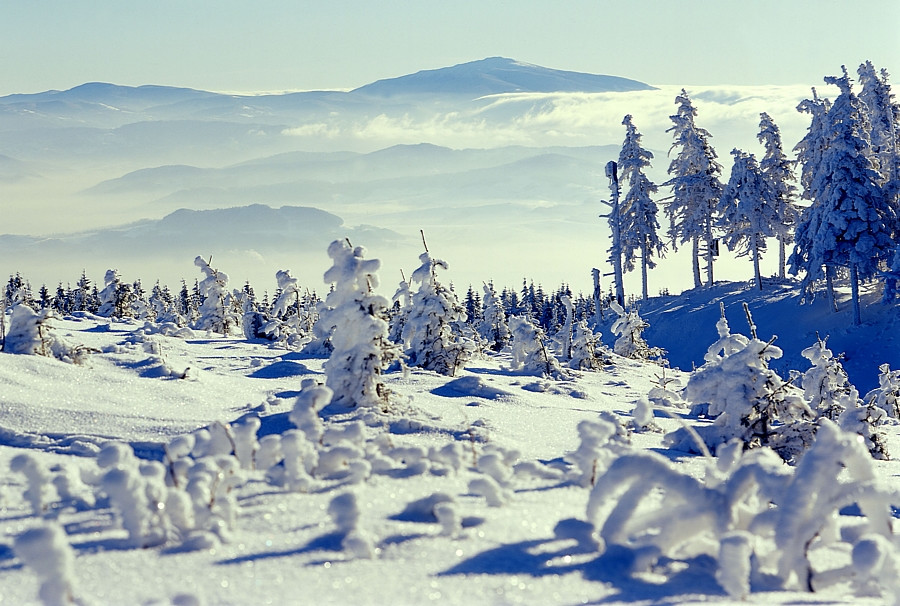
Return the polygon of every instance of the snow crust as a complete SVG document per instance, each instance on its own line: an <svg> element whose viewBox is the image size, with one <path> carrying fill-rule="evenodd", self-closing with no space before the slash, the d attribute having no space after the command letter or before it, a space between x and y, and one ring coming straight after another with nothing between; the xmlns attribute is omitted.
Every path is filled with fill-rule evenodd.
<svg viewBox="0 0 900 606"><path fill-rule="evenodd" d="M748 568L755 544L742 530L727 533L692 556L670 551L662 560L631 544L636 523L652 519L639 494L653 494L651 477L677 479L676 501L664 501L655 520L681 520L672 541L717 527L705 509L736 469L771 470L762 494L784 485L792 472L777 458L721 450L714 474L703 457L662 447L663 431L628 431L633 404L659 386L660 367L610 354L601 368L537 380L512 371L511 350L472 360L453 378L418 369L386 372L382 378L401 403L393 414L331 406L321 358L305 357L235 336L197 335L187 338L145 333L144 324L92 317L69 317L56 321L66 340L99 350L80 366L47 357L0 354L0 469L5 469L0 484L0 603L31 604L70 592L85 603L180 603L213 604L293 603L300 592L324 604L501 604L730 602L748 594L749 603L879 603L892 598L883 580L894 568L896 546L877 529L894 523L893 514L875 515L878 495L890 490L897 463L870 459L860 444L846 444L848 473L868 483L859 513L837 484L807 507L827 523L832 548L816 550L816 570L837 570L834 582L809 595L800 585L778 590ZM682 425L646 400L635 420L671 431ZM161 354L171 366L197 369L185 379L145 372ZM802 570L803 561L789 541L780 544L784 570ZM799 507L811 489L800 484L793 489ZM54 521L64 529L40 534L27 534ZM900 452L896 426L888 426L887 440ZM810 467L833 465L826 449ZM606 500L631 483L626 501ZM810 529L785 526L781 534L799 536ZM45 555L28 561L26 542ZM666 377L687 383L684 373L667 369ZM170 472L180 480L176 490L163 480ZM59 573L48 573L34 560L58 567ZM638 474L617 484L613 474ZM287 357L296 365L278 373ZM758 511L750 500L741 511ZM844 444L836 428L833 443Z"/></svg>

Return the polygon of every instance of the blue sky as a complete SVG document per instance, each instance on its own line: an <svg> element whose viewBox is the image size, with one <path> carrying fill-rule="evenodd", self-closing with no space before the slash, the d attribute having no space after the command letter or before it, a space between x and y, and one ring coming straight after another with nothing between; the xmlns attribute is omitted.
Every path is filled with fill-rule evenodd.
<svg viewBox="0 0 900 606"><path fill-rule="evenodd" d="M377 79L494 56L504 56L549 67L624 76L654 84L820 84L823 75L837 73L844 62L852 68L867 59L900 75L899 0L641 0L621 2L575 0L461 1L418 0L387 3L364 0L287 1L113 0L38 0L16 0L0 4L0 94L68 88L91 80L130 85L161 84L216 90L248 91L355 87Z"/></svg>

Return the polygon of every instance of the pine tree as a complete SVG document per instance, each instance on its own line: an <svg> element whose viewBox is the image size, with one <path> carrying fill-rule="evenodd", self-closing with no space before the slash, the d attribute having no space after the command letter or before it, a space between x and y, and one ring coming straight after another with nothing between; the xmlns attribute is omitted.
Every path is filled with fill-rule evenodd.
<svg viewBox="0 0 900 606"><path fill-rule="evenodd" d="M773 190L778 221L774 226L779 246L779 257L778 274L781 279L785 279L786 248L793 238L793 230L799 218L799 212L794 203L797 189L794 184L796 177L793 171L794 162L790 161L783 152L782 142L779 128L768 114L764 112L760 114L760 121L758 139L764 145L765 153L759 164L763 176Z"/></svg>
<svg viewBox="0 0 900 606"><path fill-rule="evenodd" d="M482 321L479 327L479 333L481 337L488 341L490 349L497 352L501 351L510 341L510 333L502 303L497 296L492 283L486 283L483 287L484 292L483 303Z"/></svg>
<svg viewBox="0 0 900 606"><path fill-rule="evenodd" d="M806 272L805 284L821 276L821 266L841 266L849 268L854 324L861 324L859 301L859 281L876 275L879 262L886 260L893 250L892 227L898 219L879 184L880 176L872 164L865 134L865 116L860 102L853 92L845 67L841 77L827 77L824 81L838 86L841 92L827 114L826 147L822 153L821 164L810 187L815 201L802 215L797 231L797 242L791 258L791 270L794 274L801 269Z"/></svg>
<svg viewBox="0 0 900 606"><path fill-rule="evenodd" d="M704 242L708 286L713 284L713 260L716 245L713 232L715 207L723 189L719 177L722 167L716 160L717 156L709 142L710 134L705 129L697 127L694 120L697 113L686 91L682 89L681 94L676 97L678 112L670 117L674 125L665 132L672 132L675 140L671 149L681 148L671 163L668 172L672 177L662 185L672 188L672 195L666 209L666 213L670 220L669 234L675 251L680 243L692 242L692 266L695 288L701 285L700 262L700 242Z"/></svg>
<svg viewBox="0 0 900 606"><path fill-rule="evenodd" d="M324 367L327 386L334 391L333 403L351 407L359 406L389 408L390 393L380 376L393 361L399 357L399 348L389 341L387 320L389 304L385 298L372 292L378 284L377 272L381 262L376 259L364 259L365 249L361 247L353 248L347 240L338 240L331 243L327 251L334 264L324 274L325 283L333 285L333 290L328 294L316 328L317 336L328 335L333 350Z"/></svg>
<svg viewBox="0 0 900 606"><path fill-rule="evenodd" d="M730 250L739 249L738 256L750 256L753 264L755 281L758 289L762 291L762 280L760 270L760 256L766 249L766 239L776 235L780 218L778 212L776 196L773 188L764 178L754 156L737 149L733 149L734 162L729 179L718 203L718 225L725 235L723 241Z"/></svg>
<svg viewBox="0 0 900 606"><path fill-rule="evenodd" d="M894 102L886 69L878 73L871 61L867 61L858 67L859 82L862 87L858 98L865 108L868 120L868 136L874 168L881 174L881 185L898 180L898 148L900 133L900 105Z"/></svg>
<svg viewBox="0 0 900 606"><path fill-rule="evenodd" d="M658 187L643 173L644 169L650 167L653 154L641 147L641 135L633 124L631 115L625 115L623 122L626 128L626 136L619 156L618 167L620 181L627 187L622 203L622 235L623 269L627 272L633 271L636 254L640 256L642 281L642 298L646 300L648 296L648 269L655 267L654 255L662 255L665 250L665 246L658 236L659 223L657 218L658 208L651 195L657 193Z"/></svg>
<svg viewBox="0 0 900 606"><path fill-rule="evenodd" d="M419 289L413 294L410 308L403 327L402 340L406 347L405 353L411 365L434 371L452 377L461 369L474 352L474 344L461 335L460 324L464 321L465 313L454 292L438 282L436 272L437 268L448 269L448 264L444 261L432 258L427 249L419 258L422 265L412 273L411 280L419 283Z"/></svg>
<svg viewBox="0 0 900 606"><path fill-rule="evenodd" d="M198 256L194 263L204 274L204 279L196 285L196 289L203 300L198 309L198 317L196 327L200 330L219 332L226 336L240 325L238 314L233 308L231 295L228 291L228 275L216 269L212 268L209 262Z"/></svg>
<svg viewBox="0 0 900 606"><path fill-rule="evenodd" d="M812 99L803 100L797 107L798 112L810 113L811 119L806 135L793 147L797 155L797 161L801 166L800 181L802 188L801 198L813 204L815 197L812 185L822 165L822 156L828 145L827 126L827 114L831 107L831 102L818 96L817 90L812 87ZM815 281L824 276L826 283L826 291L830 308L835 311L837 310L834 291L834 266L817 267L814 274L806 273L804 280L804 289L807 295L812 294ZM808 207L803 211L798 219L794 237L795 244L794 251L812 249L814 233L798 228L810 211ZM788 262L793 266L793 262L789 258ZM791 272L796 274L792 267Z"/></svg>

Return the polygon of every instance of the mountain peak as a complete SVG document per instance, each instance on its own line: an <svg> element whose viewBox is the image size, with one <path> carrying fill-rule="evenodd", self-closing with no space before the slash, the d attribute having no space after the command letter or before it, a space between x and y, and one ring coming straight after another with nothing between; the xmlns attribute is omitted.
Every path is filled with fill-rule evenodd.
<svg viewBox="0 0 900 606"><path fill-rule="evenodd" d="M390 97L407 94L420 95L430 94L475 96L519 92L620 92L653 89L649 85L621 77L551 69L503 57L490 57L484 59L432 70L424 70L400 77L380 80L356 89L351 92L380 97Z"/></svg>

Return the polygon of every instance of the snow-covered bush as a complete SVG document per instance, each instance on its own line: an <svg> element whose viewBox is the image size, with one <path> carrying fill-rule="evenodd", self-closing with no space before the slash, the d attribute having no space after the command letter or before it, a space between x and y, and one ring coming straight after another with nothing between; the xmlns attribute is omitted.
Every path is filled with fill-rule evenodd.
<svg viewBox="0 0 900 606"><path fill-rule="evenodd" d="M22 453L12 458L10 462L10 471L24 474L27 483L27 487L23 495L26 501L30 504L33 514L37 516L43 515L48 504L55 496L49 472L30 454Z"/></svg>
<svg viewBox="0 0 900 606"><path fill-rule="evenodd" d="M566 455L565 459L573 464L571 475L573 480L579 484L588 487L594 485L598 477L606 471L613 460L623 453L630 444L630 438L628 432L624 427L618 417L606 411L597 420L584 420L578 423L577 429L579 436L579 447L574 451Z"/></svg>
<svg viewBox="0 0 900 606"><path fill-rule="evenodd" d="M587 508L587 520L594 524L603 551L616 544L633 553L632 574L651 569L662 557L686 563L703 554L718 560L717 579L731 596L739 598L748 592L750 579L767 577L783 589L815 590L831 583L852 579L869 560L873 568L883 566L879 558L854 557L853 565L825 570L813 566L818 551L831 551L842 542L845 551L866 550L871 534L893 540L890 519L900 495L877 487L872 460L855 434L844 432L827 419L822 419L814 441L794 469L788 466L767 447L745 452L737 440L720 449L717 465L709 468L705 482L681 472L667 458L649 451L626 452L611 462L592 488ZM895 578L878 579L885 591L894 591ZM850 505L858 505L859 515L851 518L840 514ZM853 532L841 532L849 523Z"/></svg>
<svg viewBox="0 0 900 606"><path fill-rule="evenodd" d="M361 247L354 248L345 240L336 240L327 248L334 265L326 271L324 277L326 283L334 285L334 289L327 297L317 325L321 332L328 333L333 351L324 366L327 386L334 391L333 403L350 407L359 406L388 408L391 394L381 379L381 375L399 355L398 347L388 340L387 312L389 305L385 298L372 292L379 282L375 272L381 267L378 259L364 260L365 249Z"/></svg>
<svg viewBox="0 0 900 606"><path fill-rule="evenodd" d="M512 362L511 371L523 374L535 375L554 378L562 378L567 375L559 362L547 346L544 331L525 317L517 316L512 316L509 323L512 336Z"/></svg>
<svg viewBox="0 0 900 606"><path fill-rule="evenodd" d="M287 348L299 350L312 340L311 332L313 312L304 303L297 278L291 276L289 270L280 270L275 273L279 295L273 305L272 317L262 328L261 332L278 345Z"/></svg>
<svg viewBox="0 0 900 606"><path fill-rule="evenodd" d="M723 311L717 325L719 339L709 347L705 357L705 364L692 373L685 389L685 399L696 404L709 404L709 416L716 417L713 426L704 433L704 439L710 448L737 438L748 448L771 446L787 460L791 460L811 441L814 428L811 421L816 417L806 404L799 390L783 380L768 364L769 360L780 358L783 352L770 341L765 343L757 338L751 321L752 338L731 333Z"/></svg>
<svg viewBox="0 0 900 606"><path fill-rule="evenodd" d="M569 361L569 366L574 369L579 370L596 370L602 365L603 360L598 354L598 349L600 346L601 335L593 331L588 325L587 320L581 320L575 325L571 348L571 357Z"/></svg>
<svg viewBox="0 0 900 606"><path fill-rule="evenodd" d="M482 303L482 320L478 327L478 331L481 337L487 341L491 350L499 352L510 342L510 332L502 302L495 292L492 284L484 284L483 288L484 292Z"/></svg>
<svg viewBox="0 0 900 606"><path fill-rule="evenodd" d="M891 370L889 364L882 364L879 368L880 372L879 377L879 386L867 393L864 399L867 403L883 410L891 419L900 419L900 370Z"/></svg>
<svg viewBox="0 0 900 606"><path fill-rule="evenodd" d="M360 513L356 495L352 491L335 496L329 504L328 511L338 530L343 536L341 545L344 550L355 557L368 559L375 556L376 550L372 539L359 525Z"/></svg>
<svg viewBox="0 0 900 606"><path fill-rule="evenodd" d="M412 274L411 281L419 283L419 287L412 297L403 326L402 339L409 364L453 377L465 364L475 351L474 343L461 334L460 324L465 320L465 310L453 292L438 281L436 274L437 268L448 269L446 261L432 258L427 250L419 257L421 264Z"/></svg>
<svg viewBox="0 0 900 606"><path fill-rule="evenodd" d="M641 334L650 325L639 316L636 310L626 312L617 302L611 301L610 306L617 314L619 318L611 325L611 330L617 337L613 347L614 353L626 358L646 360L652 358L661 358L665 352L661 349L655 347L651 348Z"/></svg>
<svg viewBox="0 0 900 606"><path fill-rule="evenodd" d="M801 386L811 408L816 411L820 417L836 420L847 407L855 405L851 396L852 387L849 382L848 376L840 361L840 357L835 357L831 351L826 346L827 339L818 338L816 343L802 351L801 355L813 365L801 376Z"/></svg>
<svg viewBox="0 0 900 606"><path fill-rule="evenodd" d="M68 541L65 533L60 526L54 524L29 529L16 537L13 547L14 552L19 559L37 574L40 584L38 597L45 606L64 606L76 603L75 593L74 552Z"/></svg>
<svg viewBox="0 0 900 606"><path fill-rule="evenodd" d="M18 304L13 307L8 332L5 339L3 351L12 354L39 355L56 358L63 361L79 364L84 362L89 354L95 350L79 345L71 346L55 335L52 320L58 319L58 315L51 309L47 308L36 312L26 305Z"/></svg>
<svg viewBox="0 0 900 606"><path fill-rule="evenodd" d="M209 262L198 256L193 263L204 273L204 278L199 284L199 293L203 299L198 311L199 316L195 326L196 329L217 332L227 335L231 334L233 330L240 326L239 318L232 304L232 295L228 291L228 275L211 267Z"/></svg>

